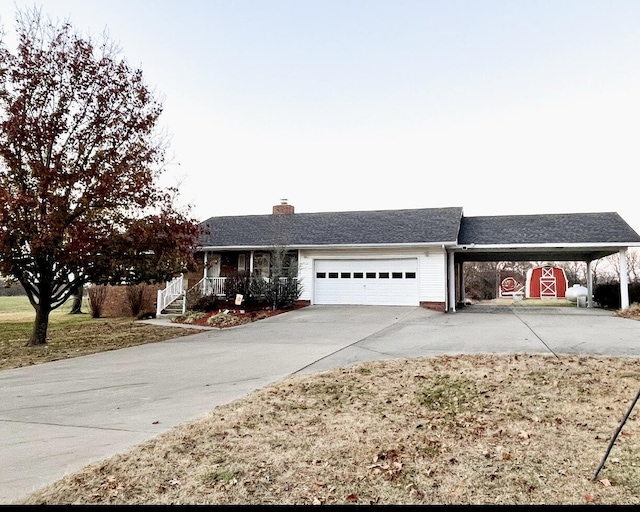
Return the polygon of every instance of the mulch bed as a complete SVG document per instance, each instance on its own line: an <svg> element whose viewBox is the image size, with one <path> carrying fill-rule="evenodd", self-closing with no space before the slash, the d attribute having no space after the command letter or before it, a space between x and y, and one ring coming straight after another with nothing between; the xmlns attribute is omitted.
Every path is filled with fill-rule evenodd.
<svg viewBox="0 0 640 512"><path fill-rule="evenodd" d="M296 303L292 307L273 310L270 306L239 307L235 305L204 313L197 317L188 314L184 316L175 318L174 323L184 323L201 326L225 328L249 323L267 318L307 306L307 303ZM213 316L215 321L210 320Z"/></svg>

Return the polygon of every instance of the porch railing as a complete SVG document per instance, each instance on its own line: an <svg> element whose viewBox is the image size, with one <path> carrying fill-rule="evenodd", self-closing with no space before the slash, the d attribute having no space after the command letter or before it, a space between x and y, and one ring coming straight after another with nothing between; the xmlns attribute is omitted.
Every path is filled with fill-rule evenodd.
<svg viewBox="0 0 640 512"><path fill-rule="evenodd" d="M198 298L213 294L219 297L225 297L224 286L226 278L224 277L218 277L216 278L204 278L188 290L185 293L186 302L192 303L192 301L198 300Z"/></svg>
<svg viewBox="0 0 640 512"><path fill-rule="evenodd" d="M187 298L190 302L206 295L215 295L219 297L225 297L225 285L226 277L209 277L201 279L197 284L185 291L183 285L183 278L181 277L168 282L166 288L158 291L157 304L157 317L161 314L163 310L173 302L179 299L183 299L182 310L184 314L187 307ZM286 278L281 278L282 285L286 280ZM268 277L263 279L269 281Z"/></svg>
<svg viewBox="0 0 640 512"><path fill-rule="evenodd" d="M208 277L202 279L195 285L187 291L188 294L193 291L197 291L201 297L202 296L213 294L217 296L225 296L224 285L226 278L224 277L220 277L212 278Z"/></svg>
<svg viewBox="0 0 640 512"><path fill-rule="evenodd" d="M160 316L165 308L178 299L184 296L183 276L180 276L167 283L165 289L161 290L158 290L157 295L156 312L156 316ZM185 305L183 301L183 311L184 313Z"/></svg>

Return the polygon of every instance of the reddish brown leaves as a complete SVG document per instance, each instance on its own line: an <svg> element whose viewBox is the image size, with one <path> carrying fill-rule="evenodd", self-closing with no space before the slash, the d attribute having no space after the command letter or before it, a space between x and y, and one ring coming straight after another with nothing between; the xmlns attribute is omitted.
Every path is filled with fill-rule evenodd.
<svg viewBox="0 0 640 512"><path fill-rule="evenodd" d="M80 35L70 24L52 22L35 9L22 12L17 18L18 50L14 53L0 45L0 133L0 273L17 277L30 295L54 307L64 302L78 285L91 281L165 281L167 274L180 273L190 264L197 236L197 223L174 207L175 192L161 187L158 180L166 143L155 129L163 107L142 79L142 71L131 68L108 39L97 41Z"/></svg>
<svg viewBox="0 0 640 512"><path fill-rule="evenodd" d="M399 459L399 451L393 449L377 454L373 459L373 464L367 467L371 472L373 476L380 476L387 480L393 480L398 477L403 468L403 464Z"/></svg>

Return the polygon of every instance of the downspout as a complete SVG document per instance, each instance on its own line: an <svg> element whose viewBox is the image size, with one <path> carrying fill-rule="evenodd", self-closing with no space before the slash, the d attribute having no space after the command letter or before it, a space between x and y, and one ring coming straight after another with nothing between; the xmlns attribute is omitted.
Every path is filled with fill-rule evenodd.
<svg viewBox="0 0 640 512"><path fill-rule="evenodd" d="M447 267L448 275L447 283L448 297L448 312L456 313L455 288L455 275L454 252L447 252L448 259L448 263Z"/></svg>

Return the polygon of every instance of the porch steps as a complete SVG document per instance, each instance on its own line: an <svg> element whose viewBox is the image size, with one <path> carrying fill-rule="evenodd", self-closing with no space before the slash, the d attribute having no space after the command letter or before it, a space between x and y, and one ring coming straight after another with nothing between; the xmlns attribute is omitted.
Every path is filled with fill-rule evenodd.
<svg viewBox="0 0 640 512"><path fill-rule="evenodd" d="M162 312L163 315L174 316L182 315L183 312L182 307L182 299L178 299L168 305Z"/></svg>

